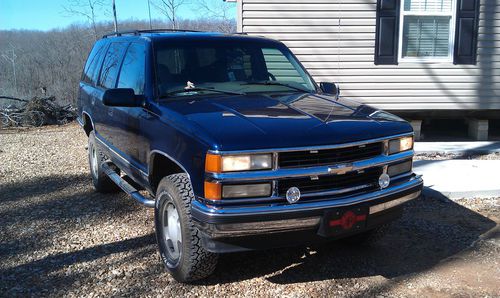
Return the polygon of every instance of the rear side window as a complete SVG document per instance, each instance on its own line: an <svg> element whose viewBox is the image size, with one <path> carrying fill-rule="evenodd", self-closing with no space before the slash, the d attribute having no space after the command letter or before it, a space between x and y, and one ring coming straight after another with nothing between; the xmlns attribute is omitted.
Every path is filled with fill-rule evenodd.
<svg viewBox="0 0 500 298"><path fill-rule="evenodd" d="M102 42L97 42L91 51L85 65L83 73L81 80L86 83L94 85L96 84L96 77L97 77L96 73L99 69L98 67L102 61L103 54L106 48Z"/></svg>
<svg viewBox="0 0 500 298"><path fill-rule="evenodd" d="M116 81L122 58L127 44L125 43L111 43L106 54L102 67L99 81L98 85L107 89L114 88L116 84Z"/></svg>
<svg viewBox="0 0 500 298"><path fill-rule="evenodd" d="M117 87L120 88L133 88L136 95L142 95L144 91L145 77L145 63L146 49L144 43L131 43L127 50L120 72Z"/></svg>

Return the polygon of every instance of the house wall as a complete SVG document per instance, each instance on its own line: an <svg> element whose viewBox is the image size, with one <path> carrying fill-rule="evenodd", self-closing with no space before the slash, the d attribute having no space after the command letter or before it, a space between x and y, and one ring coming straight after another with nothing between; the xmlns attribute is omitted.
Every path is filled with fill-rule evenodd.
<svg viewBox="0 0 500 298"><path fill-rule="evenodd" d="M376 16L376 0L238 0L239 16L238 27L242 32L274 38L283 41L295 54L317 81L327 81L338 82L343 96L371 104L380 108L391 110L466 109L500 109L500 6L496 0L481 0L479 28L478 59L477 65L454 65L450 62L444 63L418 63L402 62L397 65L374 65L375 26Z"/></svg>

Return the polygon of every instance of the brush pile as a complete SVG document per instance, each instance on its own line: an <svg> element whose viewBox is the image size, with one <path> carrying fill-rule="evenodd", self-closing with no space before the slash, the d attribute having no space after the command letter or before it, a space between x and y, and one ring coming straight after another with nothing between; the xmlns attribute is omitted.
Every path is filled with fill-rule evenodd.
<svg viewBox="0 0 500 298"><path fill-rule="evenodd" d="M15 101L20 102L20 105L8 105L2 108L0 104L0 127L37 127L45 125L60 124L64 124L74 120L76 117L76 109L70 105L61 106L56 102L55 97L34 97L30 100L21 99L12 97L0 96L0 101L3 100Z"/></svg>

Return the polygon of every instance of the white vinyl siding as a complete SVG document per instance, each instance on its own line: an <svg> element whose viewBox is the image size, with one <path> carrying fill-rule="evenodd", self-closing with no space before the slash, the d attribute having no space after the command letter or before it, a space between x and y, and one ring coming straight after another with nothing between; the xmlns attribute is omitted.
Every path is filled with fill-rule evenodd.
<svg viewBox="0 0 500 298"><path fill-rule="evenodd" d="M500 109L500 7L495 0L481 0L478 43L478 65L454 65L451 61L435 63L402 62L398 65L374 65L376 6L376 0L238 0L241 7L241 19L238 20L241 30L249 34L262 35L283 41L295 54L317 81L338 82L343 96L371 104L377 107L392 110L477 109Z"/></svg>

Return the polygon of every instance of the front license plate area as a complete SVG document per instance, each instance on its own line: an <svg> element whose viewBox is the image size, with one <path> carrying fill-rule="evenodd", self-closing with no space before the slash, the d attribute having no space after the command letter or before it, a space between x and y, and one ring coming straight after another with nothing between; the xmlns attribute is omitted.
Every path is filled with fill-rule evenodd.
<svg viewBox="0 0 500 298"><path fill-rule="evenodd" d="M325 211L320 227L318 234L322 236L328 237L351 233L356 231L365 229L368 215L368 207L364 207L348 208L340 208L338 209Z"/></svg>

